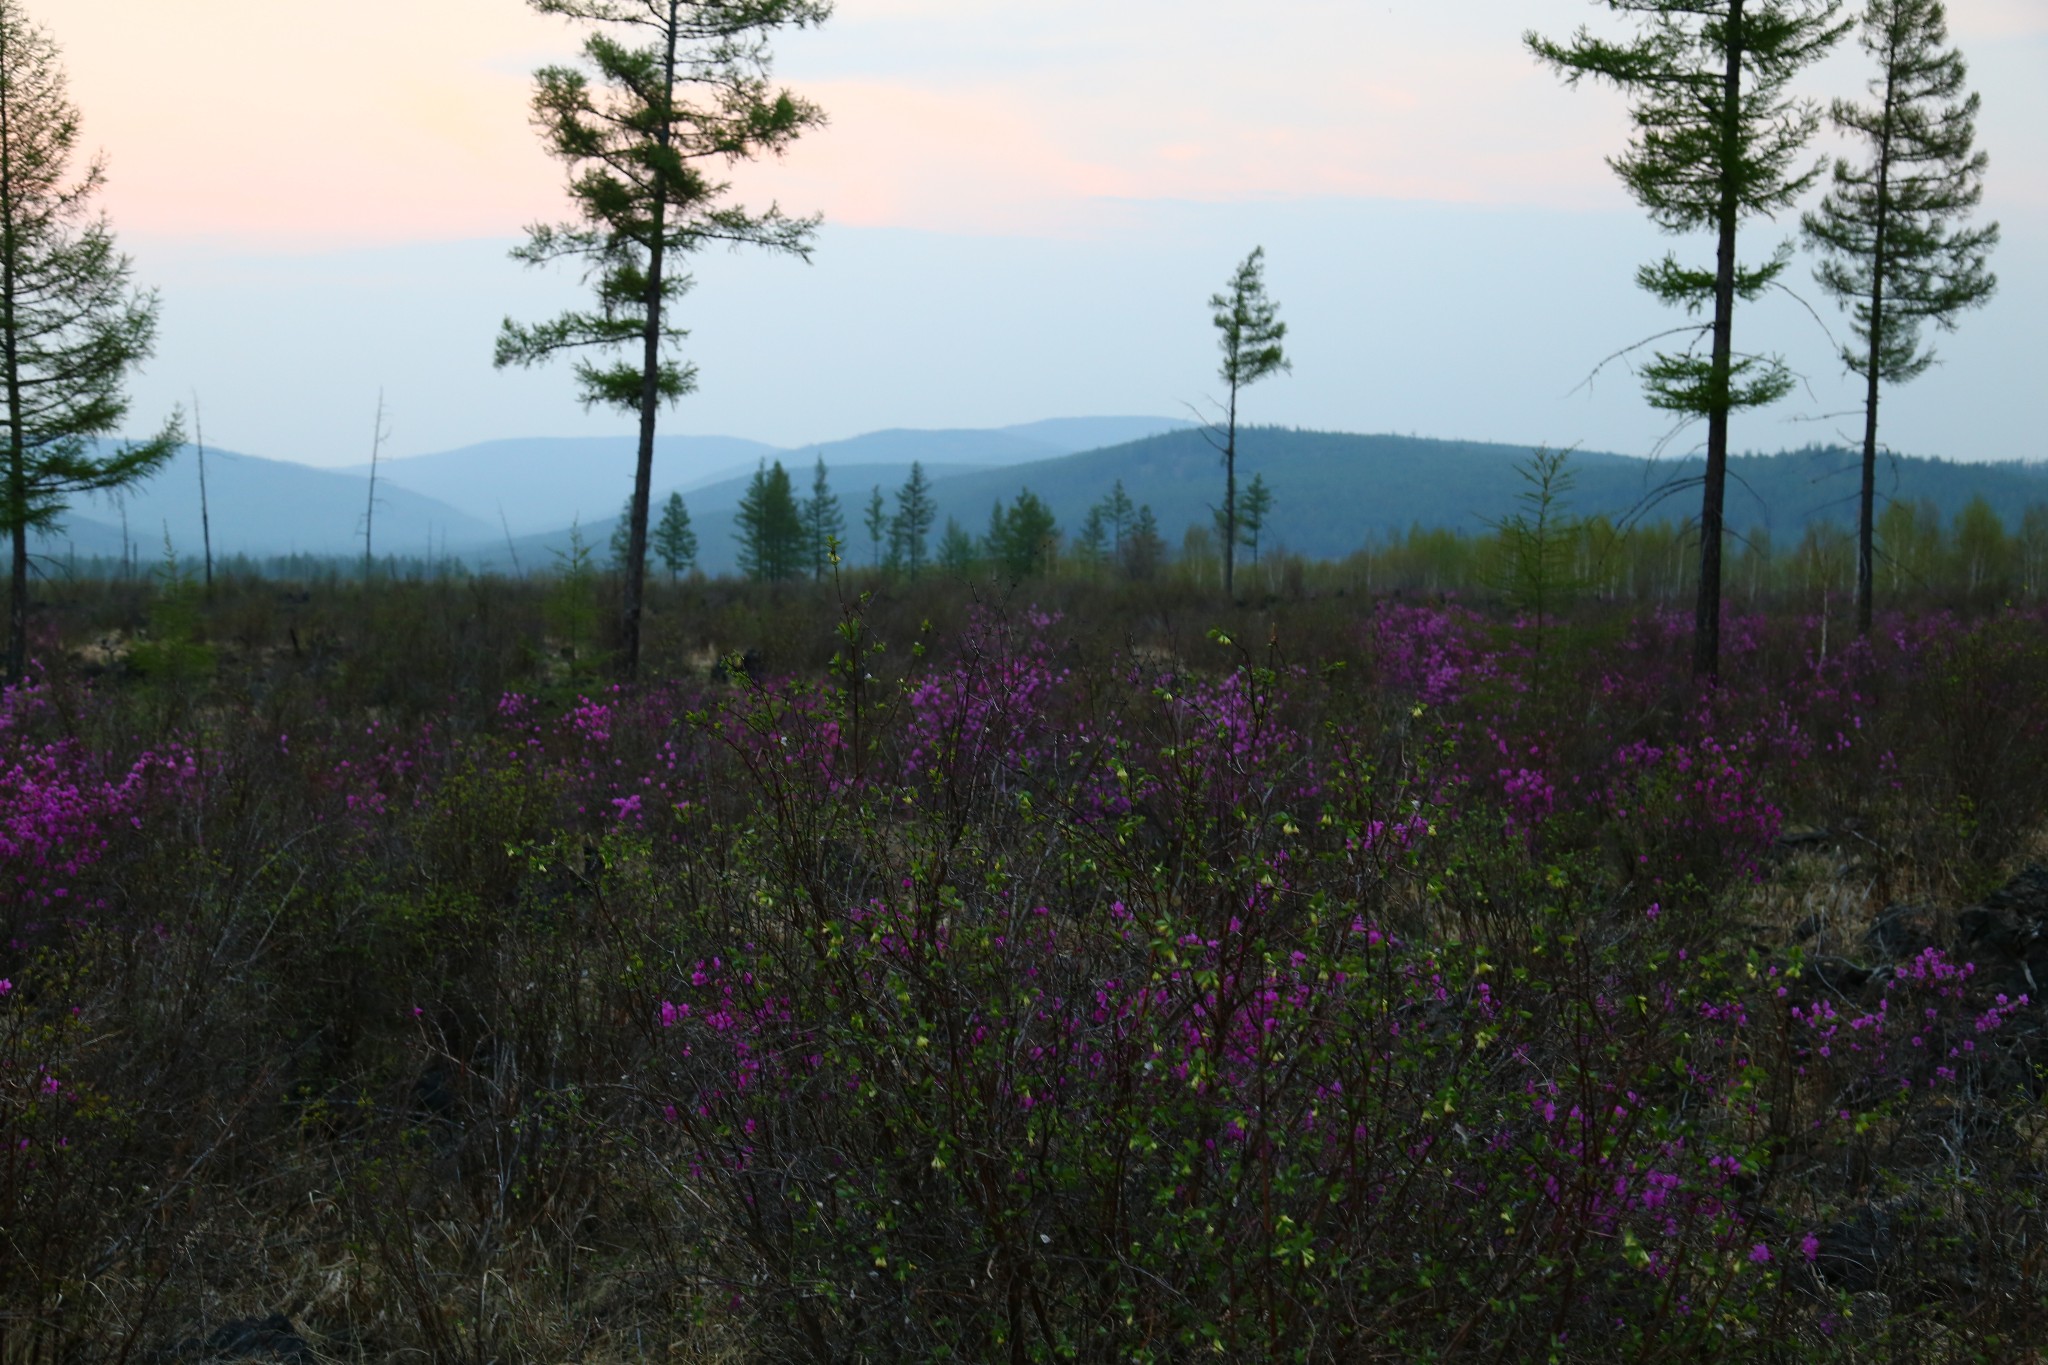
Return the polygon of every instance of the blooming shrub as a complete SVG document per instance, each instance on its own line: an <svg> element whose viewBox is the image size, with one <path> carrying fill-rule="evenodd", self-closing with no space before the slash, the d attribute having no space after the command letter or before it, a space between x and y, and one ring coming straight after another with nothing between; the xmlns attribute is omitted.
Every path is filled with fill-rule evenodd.
<svg viewBox="0 0 2048 1365"><path fill-rule="evenodd" d="M1847 977L1784 931L1730 916L1781 872L1786 825L1851 816L1876 835L1939 823L1957 859L2020 824L1954 756L1969 751L2029 792L2039 753L1989 739L2045 733L2037 654L2006 622L1898 621L1874 644L1824 654L1799 621L1733 622L1729 680L1694 690L1674 620L1546 639L1539 666L1527 637L1459 607L1383 603L1321 656L1246 649L1220 630L1186 653L1083 644L1072 616L984 609L892 659L853 603L817 676L611 687L536 679L439 712L331 707L317 690L143 740L118 690L15 689L0 708L0 841L16 925L0 967L0 1223L35 1254L0 1267L0 1295L49 1355L171 1338L165 1314L221 1302L220 1237L331 1260L305 1301L321 1329L455 1359L582 1352L565 1330L664 1332L704 1356L796 1360L1852 1359L1874 1339L1905 1355L1936 1329L1993 1357L2040 1325L2040 1274L2016 1250L2046 1230L2026 1183L1962 1174L1951 1134L1986 1172L2024 1168L2029 1130L2003 1107L2039 1027L2030 996L1987 994L1979 968L1939 947ZM1934 1289L1870 1251L1869 1285L1843 1277L1854 1228L1892 1217L1889 1192L1938 1170L1983 1250L1974 1287ZM1962 714L1966 685L1997 723Z"/></svg>

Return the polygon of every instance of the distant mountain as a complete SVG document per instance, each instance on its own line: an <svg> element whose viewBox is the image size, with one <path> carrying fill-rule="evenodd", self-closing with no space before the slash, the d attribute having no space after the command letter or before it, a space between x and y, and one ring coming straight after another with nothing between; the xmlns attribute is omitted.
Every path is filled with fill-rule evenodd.
<svg viewBox="0 0 2048 1365"><path fill-rule="evenodd" d="M379 483L437 499L488 525L501 542L508 526L513 535L565 529L580 518L585 527L614 516L631 491L637 444L633 436L576 438L525 438L489 441L445 452L379 461ZM724 436L671 436L657 437L653 484L663 497L672 488L688 489L753 467L758 458L775 458L782 452L764 443ZM342 472L365 477L370 467L362 464Z"/></svg>
<svg viewBox="0 0 2048 1365"><path fill-rule="evenodd" d="M1150 505L1170 547L1192 526L1209 526L1222 494L1220 458L1205 431L1166 419L1067 419L985 431L880 432L795 452L724 437L665 437L657 456L656 501L681 490L699 538L701 567L714 574L735 568L734 513L758 461L780 459L807 497L813 460L822 454L846 518L848 559L864 566L872 554L862 519L870 489L881 487L891 507L914 459L923 462L939 508L933 543L950 516L975 536L985 532L992 505L1028 488L1048 503L1068 537L1119 479L1134 502ZM438 455L395 460L380 467L377 548L396 555L445 554L482 569L546 570L568 549L572 521L601 563L630 480L631 442L625 439L492 442ZM1315 557L1338 557L1415 525L1479 531L1518 510L1526 446L1252 427L1240 433L1239 479L1262 475L1275 495L1264 544ZM358 555L368 484L360 474L208 451L216 555ZM1853 451L1816 449L1731 458L1727 519L1734 530L1768 529L1781 545L1815 522L1852 524L1858 461ZM1605 452L1576 452L1566 512L1679 520L1697 513L1698 460L1652 461ZM1986 497L2014 528L2023 508L2048 501L2048 465L1988 465L1899 456L1881 467L1881 497L1930 502L1946 520L1974 496ZM146 562L158 557L165 528L188 560L199 553L197 476L188 447L158 476L127 494L128 540ZM38 553L120 554L119 505L98 496L76 504L61 535L38 540ZM1014 456L1164 423L1166 430L1124 443L1015 461ZM428 497L412 484L446 487L463 500Z"/></svg>
<svg viewBox="0 0 2048 1365"><path fill-rule="evenodd" d="M350 474L208 448L206 462L212 542L215 556L288 554L360 555L368 482ZM196 560L202 550L201 503L195 450L188 444L152 477L116 494L87 495L74 499L60 533L42 538L40 553L121 554L121 519L125 510L128 540L144 564L160 561L166 533L183 559ZM380 553L423 554L432 545L454 547L501 534L500 529L428 497L380 482L374 544Z"/></svg>
<svg viewBox="0 0 2048 1365"><path fill-rule="evenodd" d="M1192 429L1198 424L1185 419L1150 417L1100 417L1096 418L1057 418L1007 427L1003 431L1057 448L1058 453L1069 454L1123 444L1168 432Z"/></svg>
<svg viewBox="0 0 2048 1365"><path fill-rule="evenodd" d="M440 500L514 536L564 530L579 517L585 530L614 518L631 489L636 442L632 436L592 438L531 438L491 441L446 452L381 461L379 480ZM652 485L657 501L749 473L760 460L780 460L801 483L819 457L833 470L854 465L1005 465L1040 461L1189 426L1182 420L1153 417L1056 418L1007 428L922 430L892 429L790 450L725 436L658 436ZM343 472L367 475L367 464Z"/></svg>
<svg viewBox="0 0 2048 1365"><path fill-rule="evenodd" d="M1515 470L1532 454L1528 447L1401 437L1255 428L1239 432L1239 486L1262 474L1275 495L1266 543L1316 557L1338 557L1416 524L1479 531L1518 510L1517 496L1528 486ZM950 515L975 535L985 530L993 502L1011 500L1025 486L1046 501L1068 534L1077 531L1088 511L1120 478L1134 501L1151 505L1167 542L1176 548L1188 526L1208 526L1222 499L1221 457L1202 431L1187 430L1050 461L957 474L934 482L941 529ZM1810 522L1852 523L1859 457L1837 448L1731 458L1727 517L1733 528L1764 527L1780 538L1799 535ZM1570 462L1575 484L1565 503L1571 514L1621 517L1635 511L1676 521L1697 512L1698 460L1652 461L1604 452L1575 452ZM1881 494L1907 500L1929 499L1948 518L1976 494L2011 512L2048 498L2048 465L1984 465L1903 456L1886 462L1880 477Z"/></svg>

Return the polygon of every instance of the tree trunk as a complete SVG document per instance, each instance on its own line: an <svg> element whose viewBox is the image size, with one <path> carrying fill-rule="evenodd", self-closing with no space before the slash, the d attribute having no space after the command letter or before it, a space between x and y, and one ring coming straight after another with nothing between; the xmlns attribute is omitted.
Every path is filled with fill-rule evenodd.
<svg viewBox="0 0 2048 1365"><path fill-rule="evenodd" d="M1230 390L1225 453L1226 473L1226 490L1224 512L1224 537L1223 556L1226 598L1234 603L1234 553L1237 533L1234 462L1235 458L1235 427L1237 396L1237 386L1234 382Z"/></svg>
<svg viewBox="0 0 2048 1365"><path fill-rule="evenodd" d="M1874 491L1876 464L1878 413L1880 390L1879 361L1882 281L1880 277L1873 292L1872 333L1867 373L1866 414L1862 453L1859 499L1859 530L1856 599L1857 634L1859 638L1867 637L1871 631L1873 616L1874 540Z"/></svg>
<svg viewBox="0 0 2048 1365"><path fill-rule="evenodd" d="M12 528L11 565L8 640L5 678L0 680L0 685L11 685L25 680L27 659L27 622L28 608L27 577L28 569L27 528L24 520L17 520Z"/></svg>
<svg viewBox="0 0 2048 1365"><path fill-rule="evenodd" d="M659 384L665 242L666 186L655 195L650 233L638 447L631 507L622 620L622 676L629 681L637 676L640 658L652 468L660 394ZM678 25L676 0L670 0L665 31L666 50L661 95L664 110L656 137L665 151L670 141L669 107L675 86Z"/></svg>
<svg viewBox="0 0 2048 1365"><path fill-rule="evenodd" d="M1857 600L1857 637L1866 638L1872 629L1874 558L1874 493L1882 358L1884 347L1884 289L1889 218L1888 185L1892 144L1895 83L1891 76L1897 63L1888 61L1886 94L1878 168L1877 209L1872 251L1872 290L1866 382L1866 412L1859 497L1859 530Z"/></svg>
<svg viewBox="0 0 2048 1365"><path fill-rule="evenodd" d="M16 317L16 262L11 95L4 78L4 64L0 64L0 302L0 368L8 426L5 513L10 526L12 543L8 633L3 686L25 681L27 661L28 570L27 523L29 508L27 480L27 442L22 426L22 397L19 368L19 348Z"/></svg>
<svg viewBox="0 0 2048 1365"><path fill-rule="evenodd" d="M1726 39L1726 61L1723 82L1722 196L1719 211L1716 284L1709 385L1708 441L1700 529L1700 571L1696 608L1693 673L1696 678L1718 677L1724 508L1730 407L1732 399L1732 318L1735 290L1738 202L1734 177L1740 150L1739 108L1744 37L1742 29L1743 0L1731 0Z"/></svg>

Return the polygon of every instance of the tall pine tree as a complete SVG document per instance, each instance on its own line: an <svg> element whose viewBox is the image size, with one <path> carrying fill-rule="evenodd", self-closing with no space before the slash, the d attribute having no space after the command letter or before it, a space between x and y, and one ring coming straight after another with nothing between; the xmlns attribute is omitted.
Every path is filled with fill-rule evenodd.
<svg viewBox="0 0 2048 1365"><path fill-rule="evenodd" d="M1957 223L1980 203L1987 156L1973 147L1979 97L1965 91L1967 69L1961 55L1949 48L1944 8L1938 0L1870 0L1858 38L1878 67L1868 86L1873 105L1836 100L1829 111L1832 124L1862 146L1863 161L1835 160L1831 188L1817 209L1802 218L1806 239L1823 253L1816 275L1823 288L1850 308L1855 344L1842 349L1843 363L1865 383L1857 574L1858 634L1869 634L1873 608L1874 511L1880 387L1915 379L1935 360L1933 350L1922 344L1921 329L1926 321L1953 330L1957 313L1988 301L1997 283L1986 262L1999 237L1996 223L1966 228Z"/></svg>
<svg viewBox="0 0 2048 1365"><path fill-rule="evenodd" d="M528 0L534 9L592 25L582 51L587 69L554 65L537 71L532 120L552 154L569 167L578 223L535 226L514 257L534 266L565 259L582 262L595 288L595 306L528 327L506 320L497 344L496 364L533 365L564 352L627 348L633 357L608 363L579 360L575 368L585 406L607 406L638 414L639 434L622 614L623 668L628 677L637 671L656 421L660 408L695 390L696 368L675 354L687 333L673 324L669 310L691 284L678 259L712 242L754 245L808 259L817 218L789 218L776 205L755 213L729 201L730 184L718 176L739 162L779 153L824 119L818 107L771 85L768 34L821 23L831 12L830 0Z"/></svg>
<svg viewBox="0 0 2048 1365"><path fill-rule="evenodd" d="M157 326L157 298L131 288L132 264L117 251L110 227L89 205L106 180L103 163L92 161L75 181L68 176L79 125L54 43L30 22L17 0L0 0L0 525L11 541L9 616L3 683L21 679L27 664L29 532L54 525L75 493L119 489L150 474L172 456L180 439L176 415L152 440L107 448L97 441L119 428L130 406L121 388L128 371L152 354Z"/></svg>
<svg viewBox="0 0 2048 1365"><path fill-rule="evenodd" d="M1224 544L1224 583L1227 596L1234 593L1235 548L1240 525L1236 481L1237 434L1240 390L1275 372L1292 370L1281 344L1288 329L1277 317L1277 306L1266 296L1263 273L1264 248L1258 247L1240 264L1225 292L1216 294L1209 300L1223 358L1218 372L1227 389L1224 437L1221 452L1227 473L1221 521Z"/></svg>
<svg viewBox="0 0 2048 1365"><path fill-rule="evenodd" d="M1711 232L1716 248L1712 266L1682 263L1674 253L1637 271L1638 284L1661 300L1707 318L1694 329L1695 345L1683 351L1659 352L1643 371L1648 400L1659 409L1707 421L1693 661L1695 676L1718 674L1724 511L1730 416L1734 411L1771 404L1791 390L1794 380L1780 359L1735 351L1732 326L1736 300L1753 300L1772 285L1790 262L1787 250L1753 266L1737 259L1738 228L1744 219L1788 210L1819 175L1819 167L1801 168L1801 155L1819 124L1818 108L1787 93L1793 76L1830 50L1849 26L1835 18L1841 0L1598 0L1604 9L1635 18L1638 32L1621 42L1597 38L1583 28L1566 44L1526 34L1528 48L1575 86L1586 76L1609 82L1630 96L1634 129L1628 148L1609 163L1658 228L1675 235Z"/></svg>

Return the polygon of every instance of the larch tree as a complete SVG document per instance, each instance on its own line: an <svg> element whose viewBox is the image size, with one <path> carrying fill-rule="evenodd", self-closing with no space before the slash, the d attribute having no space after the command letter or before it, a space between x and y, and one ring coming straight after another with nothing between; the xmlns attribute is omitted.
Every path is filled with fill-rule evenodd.
<svg viewBox="0 0 2048 1365"><path fill-rule="evenodd" d="M151 474L173 455L181 439L176 415L149 441L102 445L127 417L124 377L154 351L158 306L155 294L133 289L131 260L117 251L111 227L90 205L105 181L104 163L95 158L75 180L69 174L79 128L55 44L31 22L17 0L0 0L0 390L0 525L11 539L11 566L5 683L22 679L28 666L29 533L56 525L73 494L121 489Z"/></svg>
<svg viewBox="0 0 2048 1365"><path fill-rule="evenodd" d="M679 492L672 492L666 502L663 513L652 536L655 553L669 572L672 584L681 573L695 568L698 552L698 543L684 500Z"/></svg>
<svg viewBox="0 0 2048 1365"><path fill-rule="evenodd" d="M1263 272L1264 247L1257 247L1240 263L1225 291L1212 296L1209 302L1223 358L1218 371L1227 393L1222 451L1226 474L1225 498L1221 514L1224 545L1224 583L1226 596L1234 595L1234 552L1240 526L1236 482L1237 430L1241 390L1274 373L1292 370L1282 346L1287 326L1278 320L1277 307L1266 295Z"/></svg>
<svg viewBox="0 0 2048 1365"><path fill-rule="evenodd" d="M828 470L820 455L815 462L810 496L804 500L801 508L805 532L807 553L815 579L822 580L835 552L835 547L843 542L846 531L845 516L838 497L830 488Z"/></svg>
<svg viewBox="0 0 2048 1365"><path fill-rule="evenodd" d="M937 506L921 462L914 461L905 483L896 495L897 509L889 522L890 560L913 577L922 571L928 556L928 536L937 516Z"/></svg>
<svg viewBox="0 0 2048 1365"><path fill-rule="evenodd" d="M1006 508L999 500L992 510L986 541L988 556L998 571L1013 584L1049 570L1052 566L1060 538L1056 518L1046 503L1027 488L1021 490L1012 504Z"/></svg>
<svg viewBox="0 0 2048 1365"><path fill-rule="evenodd" d="M693 283L680 259L709 244L752 245L808 259L818 218L791 218L774 205L756 213L732 202L722 173L740 162L782 153L797 137L825 121L819 107L771 84L769 34L819 24L831 14L830 0L528 0L535 10L591 25L582 51L586 68L553 65L537 71L532 120L552 155L566 164L579 222L534 226L514 257L534 266L570 259L583 264L596 306L529 327L506 319L496 347L496 364L534 365L566 352L628 350L630 359L576 362L582 402L637 414L639 434L622 611L622 668L628 677L638 670L655 429L660 408L695 390L697 370L677 354L688 333L672 323L671 308Z"/></svg>
<svg viewBox="0 0 2048 1365"><path fill-rule="evenodd" d="M1238 508L1239 543L1250 552L1252 562L1255 567L1260 560L1261 536L1273 503L1273 494L1261 475L1254 475Z"/></svg>
<svg viewBox="0 0 2048 1365"><path fill-rule="evenodd" d="M737 510L735 525L740 570L748 576L764 582L780 582L798 575L807 560L805 527L792 480L779 460L770 466L764 462L753 476Z"/></svg>
<svg viewBox="0 0 2048 1365"><path fill-rule="evenodd" d="M871 565L878 569L882 567L884 543L888 535L889 523L884 495L880 486L875 484L863 513L863 523L871 542Z"/></svg>
<svg viewBox="0 0 2048 1365"><path fill-rule="evenodd" d="M1566 43L1526 34L1528 48L1574 86L1587 77L1612 84L1629 96L1633 130L1628 147L1609 164L1654 223L1669 235L1712 234L1716 248L1711 265L1682 263L1674 253L1637 271L1642 289L1704 320L1678 331L1694 338L1684 351L1660 351L1641 371L1652 406L1707 423L1692 668L1696 677L1718 675L1725 495L1730 414L1776 402L1796 381L1779 357L1735 351L1732 324L1737 300L1752 301L1772 287L1790 263L1788 248L1757 264L1743 264L1736 255L1741 222L1789 210L1821 172L1802 157L1821 120L1817 106L1790 93L1791 79L1833 47L1850 25L1836 19L1841 0L1598 0L1603 9L1636 20L1635 35L1615 42L1581 29Z"/></svg>
<svg viewBox="0 0 2048 1365"><path fill-rule="evenodd" d="M1959 312L1986 303L1997 285L1986 261L2000 234L1996 223L1965 227L1960 222L1980 203L1987 156L1973 147L1979 96L1965 91L1967 68L1960 54L1949 48L1945 12L1940 0L1871 0L1862 20L1859 41L1878 67L1868 86L1873 104L1836 100L1829 109L1830 123L1862 147L1863 160L1836 159L1830 189L1817 209L1802 218L1806 238L1823 255L1816 273L1822 287L1851 309L1853 344L1842 348L1843 363L1865 383L1857 563L1857 630L1868 635L1872 624L1876 468L1880 386L1905 382L1925 372L1936 356L1921 340L1925 322L1952 331Z"/></svg>

